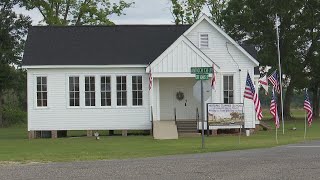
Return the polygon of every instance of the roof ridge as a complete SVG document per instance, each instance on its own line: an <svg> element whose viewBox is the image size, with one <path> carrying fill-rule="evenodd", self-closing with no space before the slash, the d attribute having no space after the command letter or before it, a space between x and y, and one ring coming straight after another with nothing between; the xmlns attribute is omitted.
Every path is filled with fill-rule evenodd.
<svg viewBox="0 0 320 180"><path fill-rule="evenodd" d="M34 25L31 27L40 28L77 28L92 27L97 28L104 27L108 27L112 28L117 27L158 27L162 26L173 27L189 27L192 25L184 25L166 24L123 24L121 25L74 25L70 26L56 25Z"/></svg>

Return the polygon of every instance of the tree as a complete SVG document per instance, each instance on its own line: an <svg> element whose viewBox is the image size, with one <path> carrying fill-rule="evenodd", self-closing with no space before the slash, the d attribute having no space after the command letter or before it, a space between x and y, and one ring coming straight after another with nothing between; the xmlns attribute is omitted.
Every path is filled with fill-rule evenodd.
<svg viewBox="0 0 320 180"><path fill-rule="evenodd" d="M33 9L37 9L43 17L44 22L49 25L111 25L115 24L109 19L109 16L115 14L119 16L123 14L123 10L130 7L134 2L127 3L123 0L120 0L118 4L109 2L111 0L21 0L21 6L25 6L27 10Z"/></svg>
<svg viewBox="0 0 320 180"><path fill-rule="evenodd" d="M0 25L1 23L0 30L0 126L3 126L2 109L3 111L3 94L5 90L17 87L15 86L21 82L16 82L16 70L15 66L19 65L21 64L22 52L24 48L24 42L25 42L24 38L27 32L28 27L30 24L30 18L20 15L15 14L12 10L13 6L18 2L15 0L2 0L0 3Z"/></svg>
<svg viewBox="0 0 320 180"><path fill-rule="evenodd" d="M306 86L306 63L308 59L307 55L310 49L308 37L305 34L304 26L313 22L313 20L306 18L308 10L305 1L295 0L284 0L280 1L276 0L230 0L226 9L223 13L223 24L227 32L235 39L240 42L245 40L249 43L255 45L258 50L258 57L262 66L272 66L274 70L278 66L277 55L277 41L275 27L276 15L277 13L281 23L279 29L280 50L283 74L285 74L284 83L286 86L286 91L284 99L284 114L286 117L290 117L290 106L294 90L296 88L300 89Z"/></svg>
<svg viewBox="0 0 320 180"><path fill-rule="evenodd" d="M200 14L206 2L206 0L171 0L172 6L172 14L174 18L175 24L192 24L198 20L200 16Z"/></svg>
<svg viewBox="0 0 320 180"><path fill-rule="evenodd" d="M221 27L222 26L223 16L222 12L226 9L228 4L228 0L207 0L206 5L209 11L211 16L211 20Z"/></svg>

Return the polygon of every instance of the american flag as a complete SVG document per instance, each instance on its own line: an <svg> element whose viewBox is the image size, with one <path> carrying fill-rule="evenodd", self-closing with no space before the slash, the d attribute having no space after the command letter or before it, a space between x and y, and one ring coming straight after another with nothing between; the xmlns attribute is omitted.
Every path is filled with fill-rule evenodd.
<svg viewBox="0 0 320 180"><path fill-rule="evenodd" d="M305 94L304 109L306 110L307 114L308 125L311 126L312 120L312 114L313 116L312 108L310 103L309 98L307 91L307 90L306 88Z"/></svg>
<svg viewBox="0 0 320 180"><path fill-rule="evenodd" d="M279 118L277 106L276 97L274 91L274 89L272 89L272 97L270 107L270 113L273 115L275 123L276 128L279 128L280 127Z"/></svg>
<svg viewBox="0 0 320 180"><path fill-rule="evenodd" d="M152 78L151 66L149 66L149 90L153 89L152 88L153 76Z"/></svg>
<svg viewBox="0 0 320 180"><path fill-rule="evenodd" d="M216 76L214 68L214 63L212 66L212 72L211 85L212 89L215 89L216 81Z"/></svg>
<svg viewBox="0 0 320 180"><path fill-rule="evenodd" d="M261 120L263 116L262 114L262 110L259 98L254 86L250 77L249 72L247 75L245 90L244 93L244 98L250 99L253 100L255 108L256 115L258 120Z"/></svg>
<svg viewBox="0 0 320 180"><path fill-rule="evenodd" d="M280 87L279 78L277 72L277 70L275 70L268 78L268 79L272 84L276 91L276 92L280 94Z"/></svg>

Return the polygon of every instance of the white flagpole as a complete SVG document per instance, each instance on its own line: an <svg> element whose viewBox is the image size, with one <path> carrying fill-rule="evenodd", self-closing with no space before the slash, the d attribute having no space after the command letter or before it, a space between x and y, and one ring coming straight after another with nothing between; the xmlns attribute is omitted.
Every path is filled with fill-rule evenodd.
<svg viewBox="0 0 320 180"><path fill-rule="evenodd" d="M305 114L305 124L304 122L305 126L304 137L304 142L306 139L306 135L307 127L306 129L307 124L306 117L306 111Z"/></svg>
<svg viewBox="0 0 320 180"><path fill-rule="evenodd" d="M277 43L278 59L279 71L280 87L281 103L281 109L282 121L283 135L284 133L284 122L283 107L283 101L282 94L283 96L282 81L282 76L280 54L279 39L279 28L278 30L279 23L277 13L276 16L276 23L277 39Z"/></svg>
<svg viewBox="0 0 320 180"><path fill-rule="evenodd" d="M276 124L275 128L276 126L276 142L278 145L278 128Z"/></svg>

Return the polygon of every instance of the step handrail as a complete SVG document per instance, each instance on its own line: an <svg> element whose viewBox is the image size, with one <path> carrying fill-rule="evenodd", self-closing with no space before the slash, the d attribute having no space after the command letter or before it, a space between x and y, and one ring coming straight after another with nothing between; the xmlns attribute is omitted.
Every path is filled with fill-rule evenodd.
<svg viewBox="0 0 320 180"><path fill-rule="evenodd" d="M199 127L199 111L197 106L196 111L196 117L197 127L197 131L199 129L198 125Z"/></svg>
<svg viewBox="0 0 320 180"><path fill-rule="evenodd" d="M176 112L176 108L174 108L174 117L175 125L177 125Z"/></svg>

